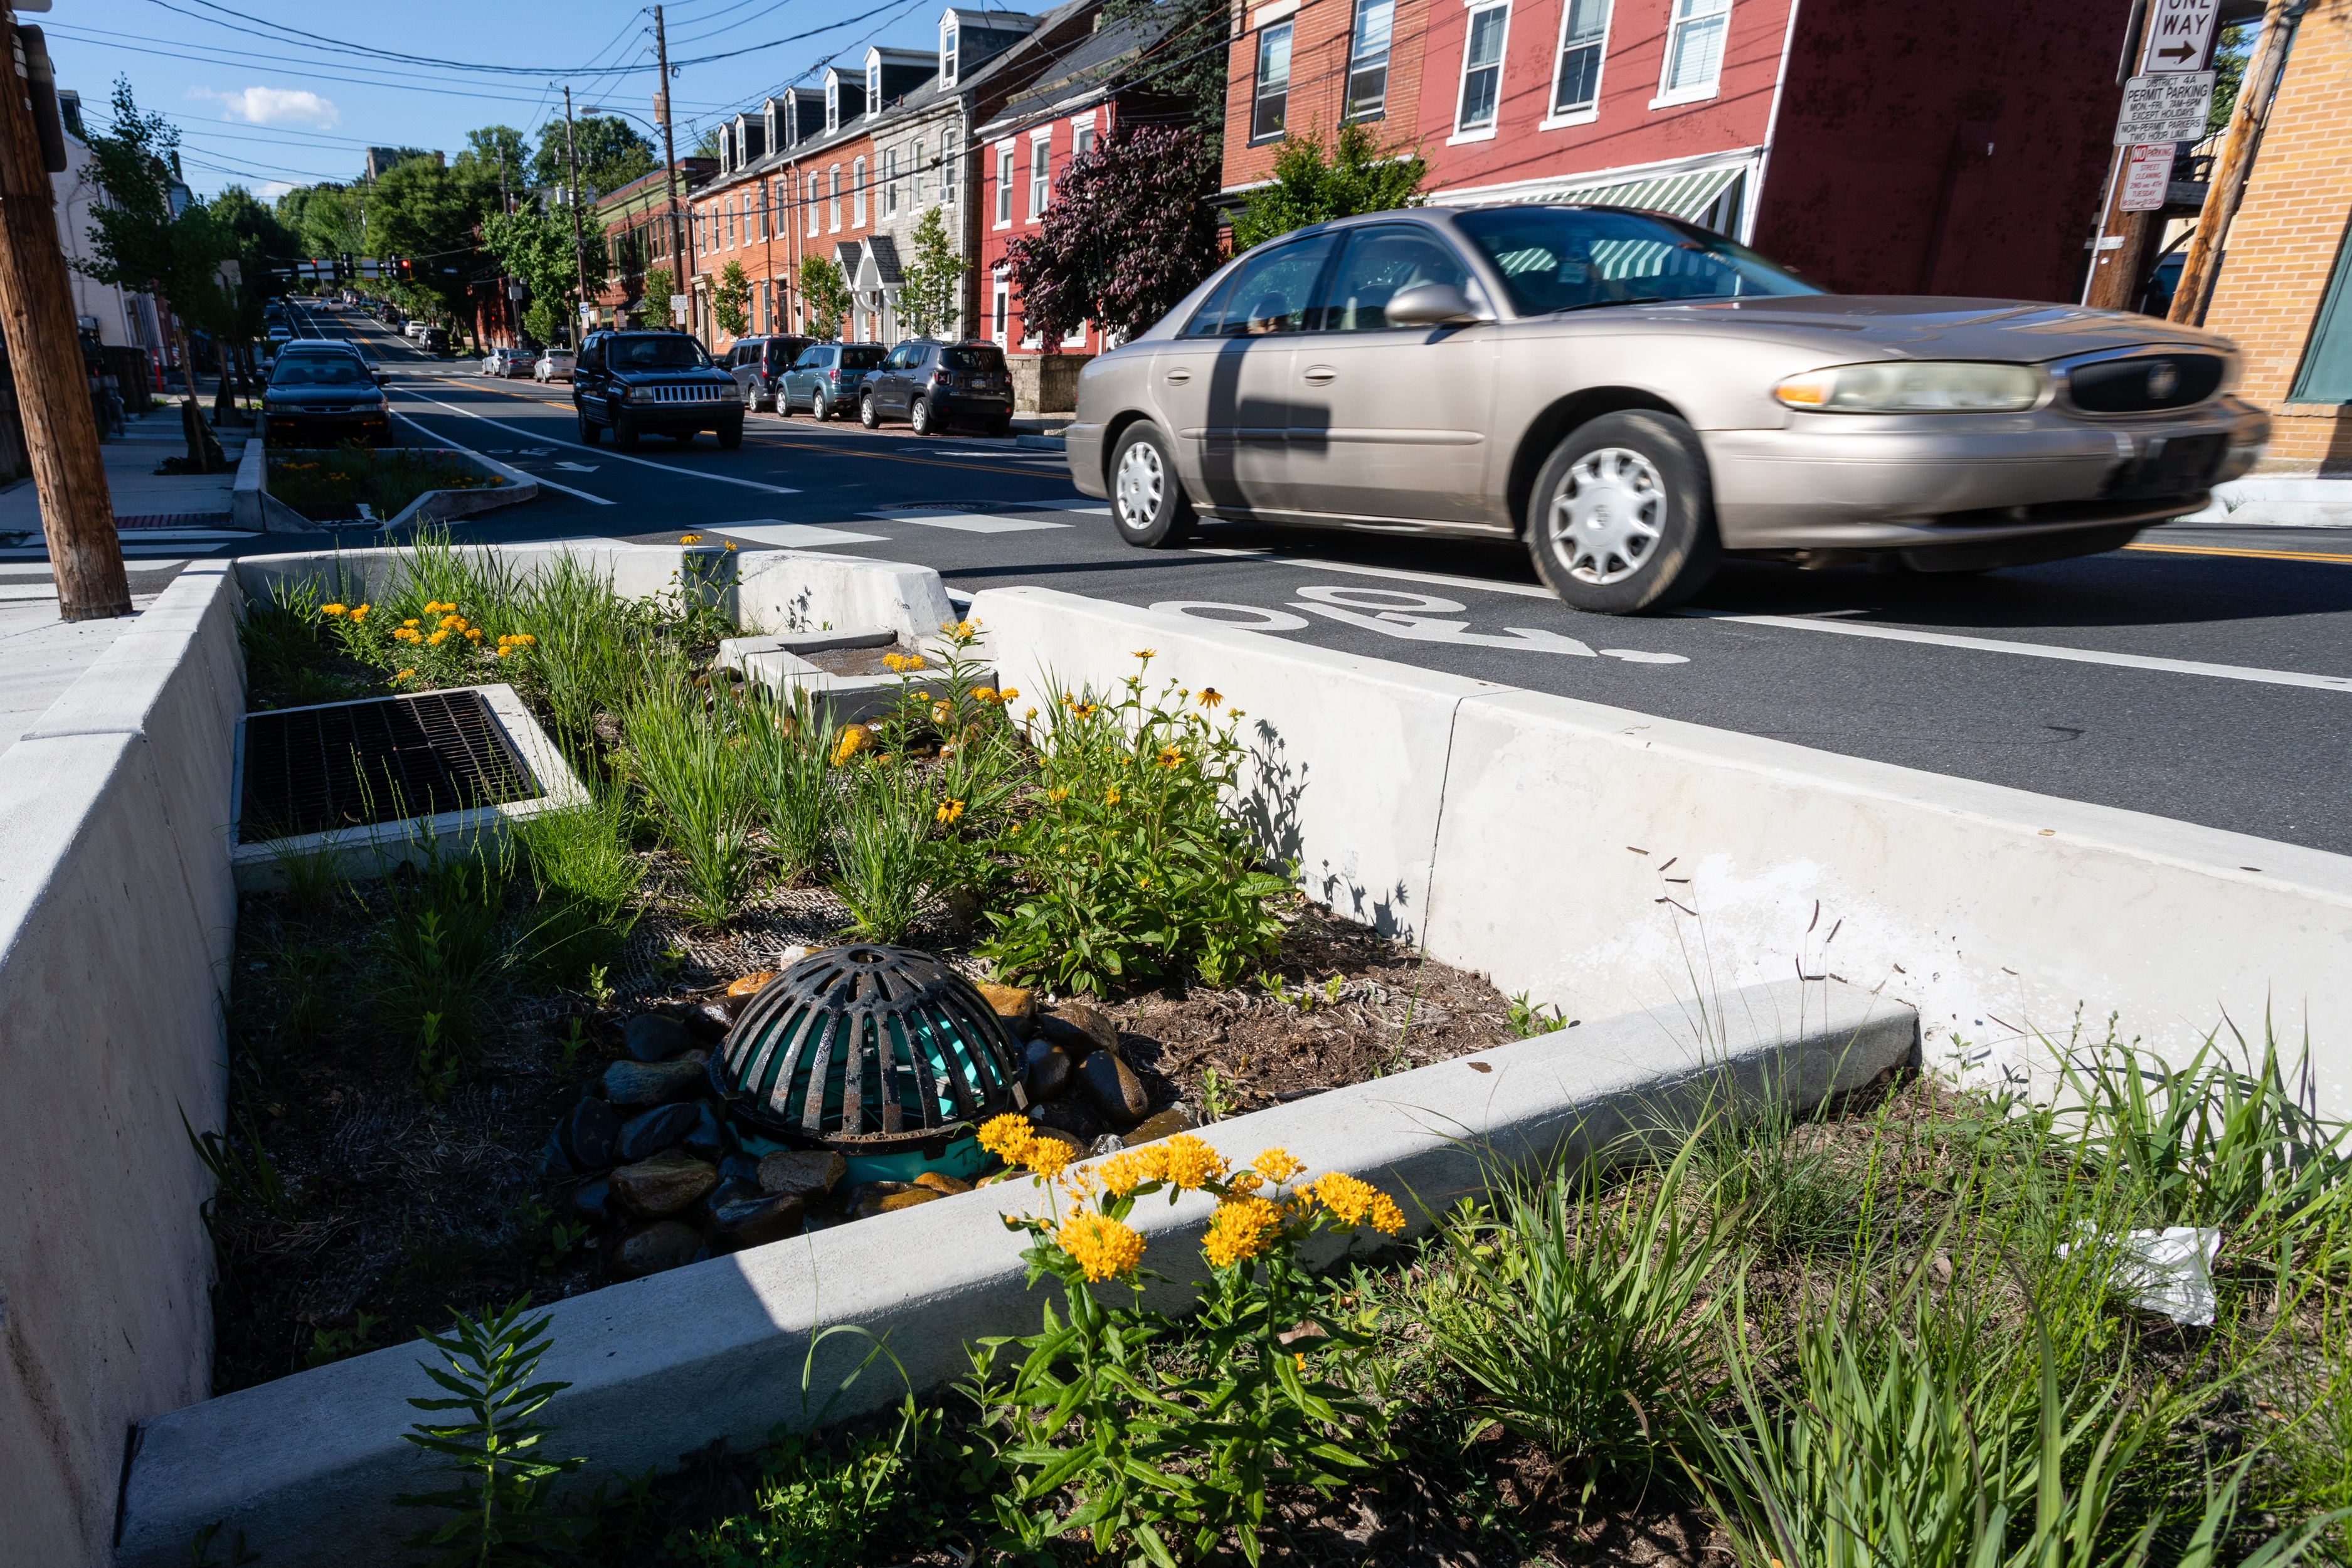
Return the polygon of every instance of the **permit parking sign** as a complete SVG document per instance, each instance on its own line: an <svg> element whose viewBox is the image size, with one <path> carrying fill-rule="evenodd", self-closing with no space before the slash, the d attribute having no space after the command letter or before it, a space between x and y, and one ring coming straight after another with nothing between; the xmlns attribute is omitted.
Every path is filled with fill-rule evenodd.
<svg viewBox="0 0 2352 1568"><path fill-rule="evenodd" d="M2127 82L2114 140L2116 145L2194 141L2203 138L2215 79L2213 70L2158 73L2134 77Z"/></svg>

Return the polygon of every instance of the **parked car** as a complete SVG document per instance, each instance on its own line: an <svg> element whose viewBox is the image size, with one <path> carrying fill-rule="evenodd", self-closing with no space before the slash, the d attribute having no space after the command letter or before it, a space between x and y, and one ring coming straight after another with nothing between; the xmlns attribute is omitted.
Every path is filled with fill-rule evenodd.
<svg viewBox="0 0 2352 1568"><path fill-rule="evenodd" d="M732 345L725 365L741 388L747 410L764 406L781 413L780 388L783 377L813 341L805 336L774 335L740 338Z"/></svg>
<svg viewBox="0 0 2352 1568"><path fill-rule="evenodd" d="M838 411L857 406L859 390L866 377L882 365L888 353L880 343L814 343L803 351L784 377L781 412L787 415L805 407L817 421L831 419Z"/></svg>
<svg viewBox="0 0 2352 1568"><path fill-rule="evenodd" d="M298 353L280 356L264 390L263 413L267 441L273 447L331 447L354 438L377 446L390 444L389 401L365 365L352 354Z"/></svg>
<svg viewBox="0 0 2352 1568"><path fill-rule="evenodd" d="M574 356L570 350L551 348L542 352L533 363L531 374L535 382L544 384L558 380L571 382L574 370Z"/></svg>
<svg viewBox="0 0 2352 1568"><path fill-rule="evenodd" d="M481 362L479 374L504 377L512 377L530 374L534 357L528 352L520 348L499 347L488 350Z"/></svg>
<svg viewBox="0 0 2352 1568"><path fill-rule="evenodd" d="M403 335L412 340L419 340L427 329L427 323L421 321L412 320L403 324Z"/></svg>
<svg viewBox="0 0 2352 1568"><path fill-rule="evenodd" d="M267 325L266 335L268 345L273 353L293 339L291 328L283 321L274 321Z"/></svg>
<svg viewBox="0 0 2352 1568"><path fill-rule="evenodd" d="M583 444L593 446L609 428L618 447L631 450L644 433L664 434L688 443L699 430L714 430L723 449L741 446L744 413L741 391L733 376L714 363L695 338L675 331L605 331L588 334L575 358L572 390Z"/></svg>
<svg viewBox="0 0 2352 1568"><path fill-rule="evenodd" d="M425 352L440 356L447 356L451 352L449 334L446 328L433 327L426 330L419 339L420 345Z"/></svg>
<svg viewBox="0 0 2352 1568"><path fill-rule="evenodd" d="M1663 608L1696 593L1727 553L1818 564L1869 560L1920 573L1976 571L2112 551L2146 525L2200 509L2214 485L2251 469L2269 437L2267 416L2231 394L2239 357L2225 339L2147 317L2021 301L1834 296L1713 232L1660 215L1600 207L1504 205L1368 214L1294 232L1235 258L1136 341L1085 365L1066 450L1077 489L1108 500L1121 537L1142 548L1176 544L1196 516L1524 540L1545 583L1571 606L1617 614Z"/></svg>
<svg viewBox="0 0 2352 1568"><path fill-rule="evenodd" d="M886 418L907 418L919 436L959 423L975 427L992 436L1003 436L1010 429L1013 400L1009 370L1000 346L986 340L952 343L915 338L894 346L879 371L868 376L859 394L860 423L872 429Z"/></svg>

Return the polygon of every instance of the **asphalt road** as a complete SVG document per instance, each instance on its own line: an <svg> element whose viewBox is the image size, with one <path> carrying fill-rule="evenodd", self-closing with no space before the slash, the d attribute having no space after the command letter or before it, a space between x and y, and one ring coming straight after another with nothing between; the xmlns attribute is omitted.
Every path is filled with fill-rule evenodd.
<svg viewBox="0 0 2352 1568"><path fill-rule="evenodd" d="M366 316L326 310L312 330L359 339L389 367L405 438L466 447L528 470L552 488L537 504L488 516L459 535L488 542L581 537L664 542L690 531L758 547L814 548L934 565L955 593L1024 582L1264 629L1276 636L1874 759L2352 854L2352 531L2168 526L2120 552L1969 579L1733 563L1696 603L1671 617L1621 620L1570 612L1538 585L1523 552L1495 546L1210 524L1187 551L1139 552L1118 542L1103 505L1077 495L1058 456L1017 451L1010 442L751 415L740 450L650 440L635 455L580 446L566 387L479 379L471 362L432 362Z"/></svg>

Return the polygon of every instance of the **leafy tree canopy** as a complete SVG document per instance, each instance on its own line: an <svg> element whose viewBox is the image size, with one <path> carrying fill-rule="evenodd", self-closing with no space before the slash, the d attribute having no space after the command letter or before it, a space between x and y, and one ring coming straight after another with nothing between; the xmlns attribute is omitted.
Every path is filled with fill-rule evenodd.
<svg viewBox="0 0 2352 1568"><path fill-rule="evenodd" d="M1039 335L1048 346L1089 321L1130 338L1157 321L1219 264L1214 211L1202 197L1214 183L1220 145L1196 128L1119 124L1064 172L1036 235L1015 240L1007 249L1026 335Z"/></svg>
<svg viewBox="0 0 2352 1568"><path fill-rule="evenodd" d="M1294 229L1343 216L1421 205L1427 163L1416 153L1384 153L1366 125L1355 122L1343 128L1328 150L1316 132L1286 137L1277 150L1272 183L1250 192L1233 221L1235 249L1245 249Z"/></svg>
<svg viewBox="0 0 2352 1568"><path fill-rule="evenodd" d="M473 230L485 208L496 206L495 168L485 189L478 167L445 169L427 160L402 163L383 176L364 195L363 254L380 257L405 256L415 261L418 277L401 297L417 313L463 316L467 279L467 253L473 248ZM442 270L449 265L461 268L456 275Z"/></svg>
<svg viewBox="0 0 2352 1568"><path fill-rule="evenodd" d="M969 265L956 252L947 232L940 207L934 205L925 211L912 234L912 256L904 268L898 303L900 313L912 332L921 336L954 334L961 311L961 281Z"/></svg>
<svg viewBox="0 0 2352 1568"><path fill-rule="evenodd" d="M569 214L528 204L510 215L493 211L481 220L483 247L498 258L505 272L523 282L531 293L524 324L541 342L550 342L576 315L579 273L574 258L574 235ZM590 247L586 251L590 289L600 288L605 277L601 247Z"/></svg>
<svg viewBox="0 0 2352 1568"><path fill-rule="evenodd" d="M625 121L614 116L586 116L574 121L572 129L580 181L589 195L601 197L658 167L652 142ZM564 185L570 178L563 126L551 121L531 166L531 180L541 186Z"/></svg>
<svg viewBox="0 0 2352 1568"><path fill-rule="evenodd" d="M749 325L748 306L751 289L748 276L739 261L730 260L721 268L712 300L713 313L721 331L730 338L741 336Z"/></svg>
<svg viewBox="0 0 2352 1568"><path fill-rule="evenodd" d="M692 155L697 157L716 159L719 154L720 134L719 128L714 126L704 131L694 146Z"/></svg>
<svg viewBox="0 0 2352 1568"><path fill-rule="evenodd" d="M110 99L114 130L90 139L97 182L108 199L91 210L94 257L73 265L100 282L162 296L183 321L220 335L234 335L237 301L218 278L219 262L237 253L237 237L205 207L195 204L174 215L171 199L171 159L179 143L179 130L167 118L139 108L128 79L118 78Z"/></svg>
<svg viewBox="0 0 2352 1568"><path fill-rule="evenodd" d="M845 319L854 301L838 266L829 258L813 252L804 256L799 268L799 283L803 300L804 330L813 337L832 342L839 337Z"/></svg>
<svg viewBox="0 0 2352 1568"><path fill-rule="evenodd" d="M467 147L457 154L452 166L487 174L489 187L495 191L503 156L507 179L511 188L525 184L530 161L530 140L525 132L505 124L496 124L467 132Z"/></svg>

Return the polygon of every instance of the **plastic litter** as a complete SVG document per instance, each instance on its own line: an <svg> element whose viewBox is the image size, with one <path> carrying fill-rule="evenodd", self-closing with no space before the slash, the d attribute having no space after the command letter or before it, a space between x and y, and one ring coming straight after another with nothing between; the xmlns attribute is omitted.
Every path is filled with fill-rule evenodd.
<svg viewBox="0 0 2352 1568"><path fill-rule="evenodd" d="M2131 1231L2120 1237L2111 1283L2113 1289L2137 1309L2160 1314L2185 1326L2210 1326L2215 1320L2218 1302L2209 1269L2221 1241L2219 1227L2172 1226L2160 1229ZM2062 1258L2071 1249L2061 1247Z"/></svg>

